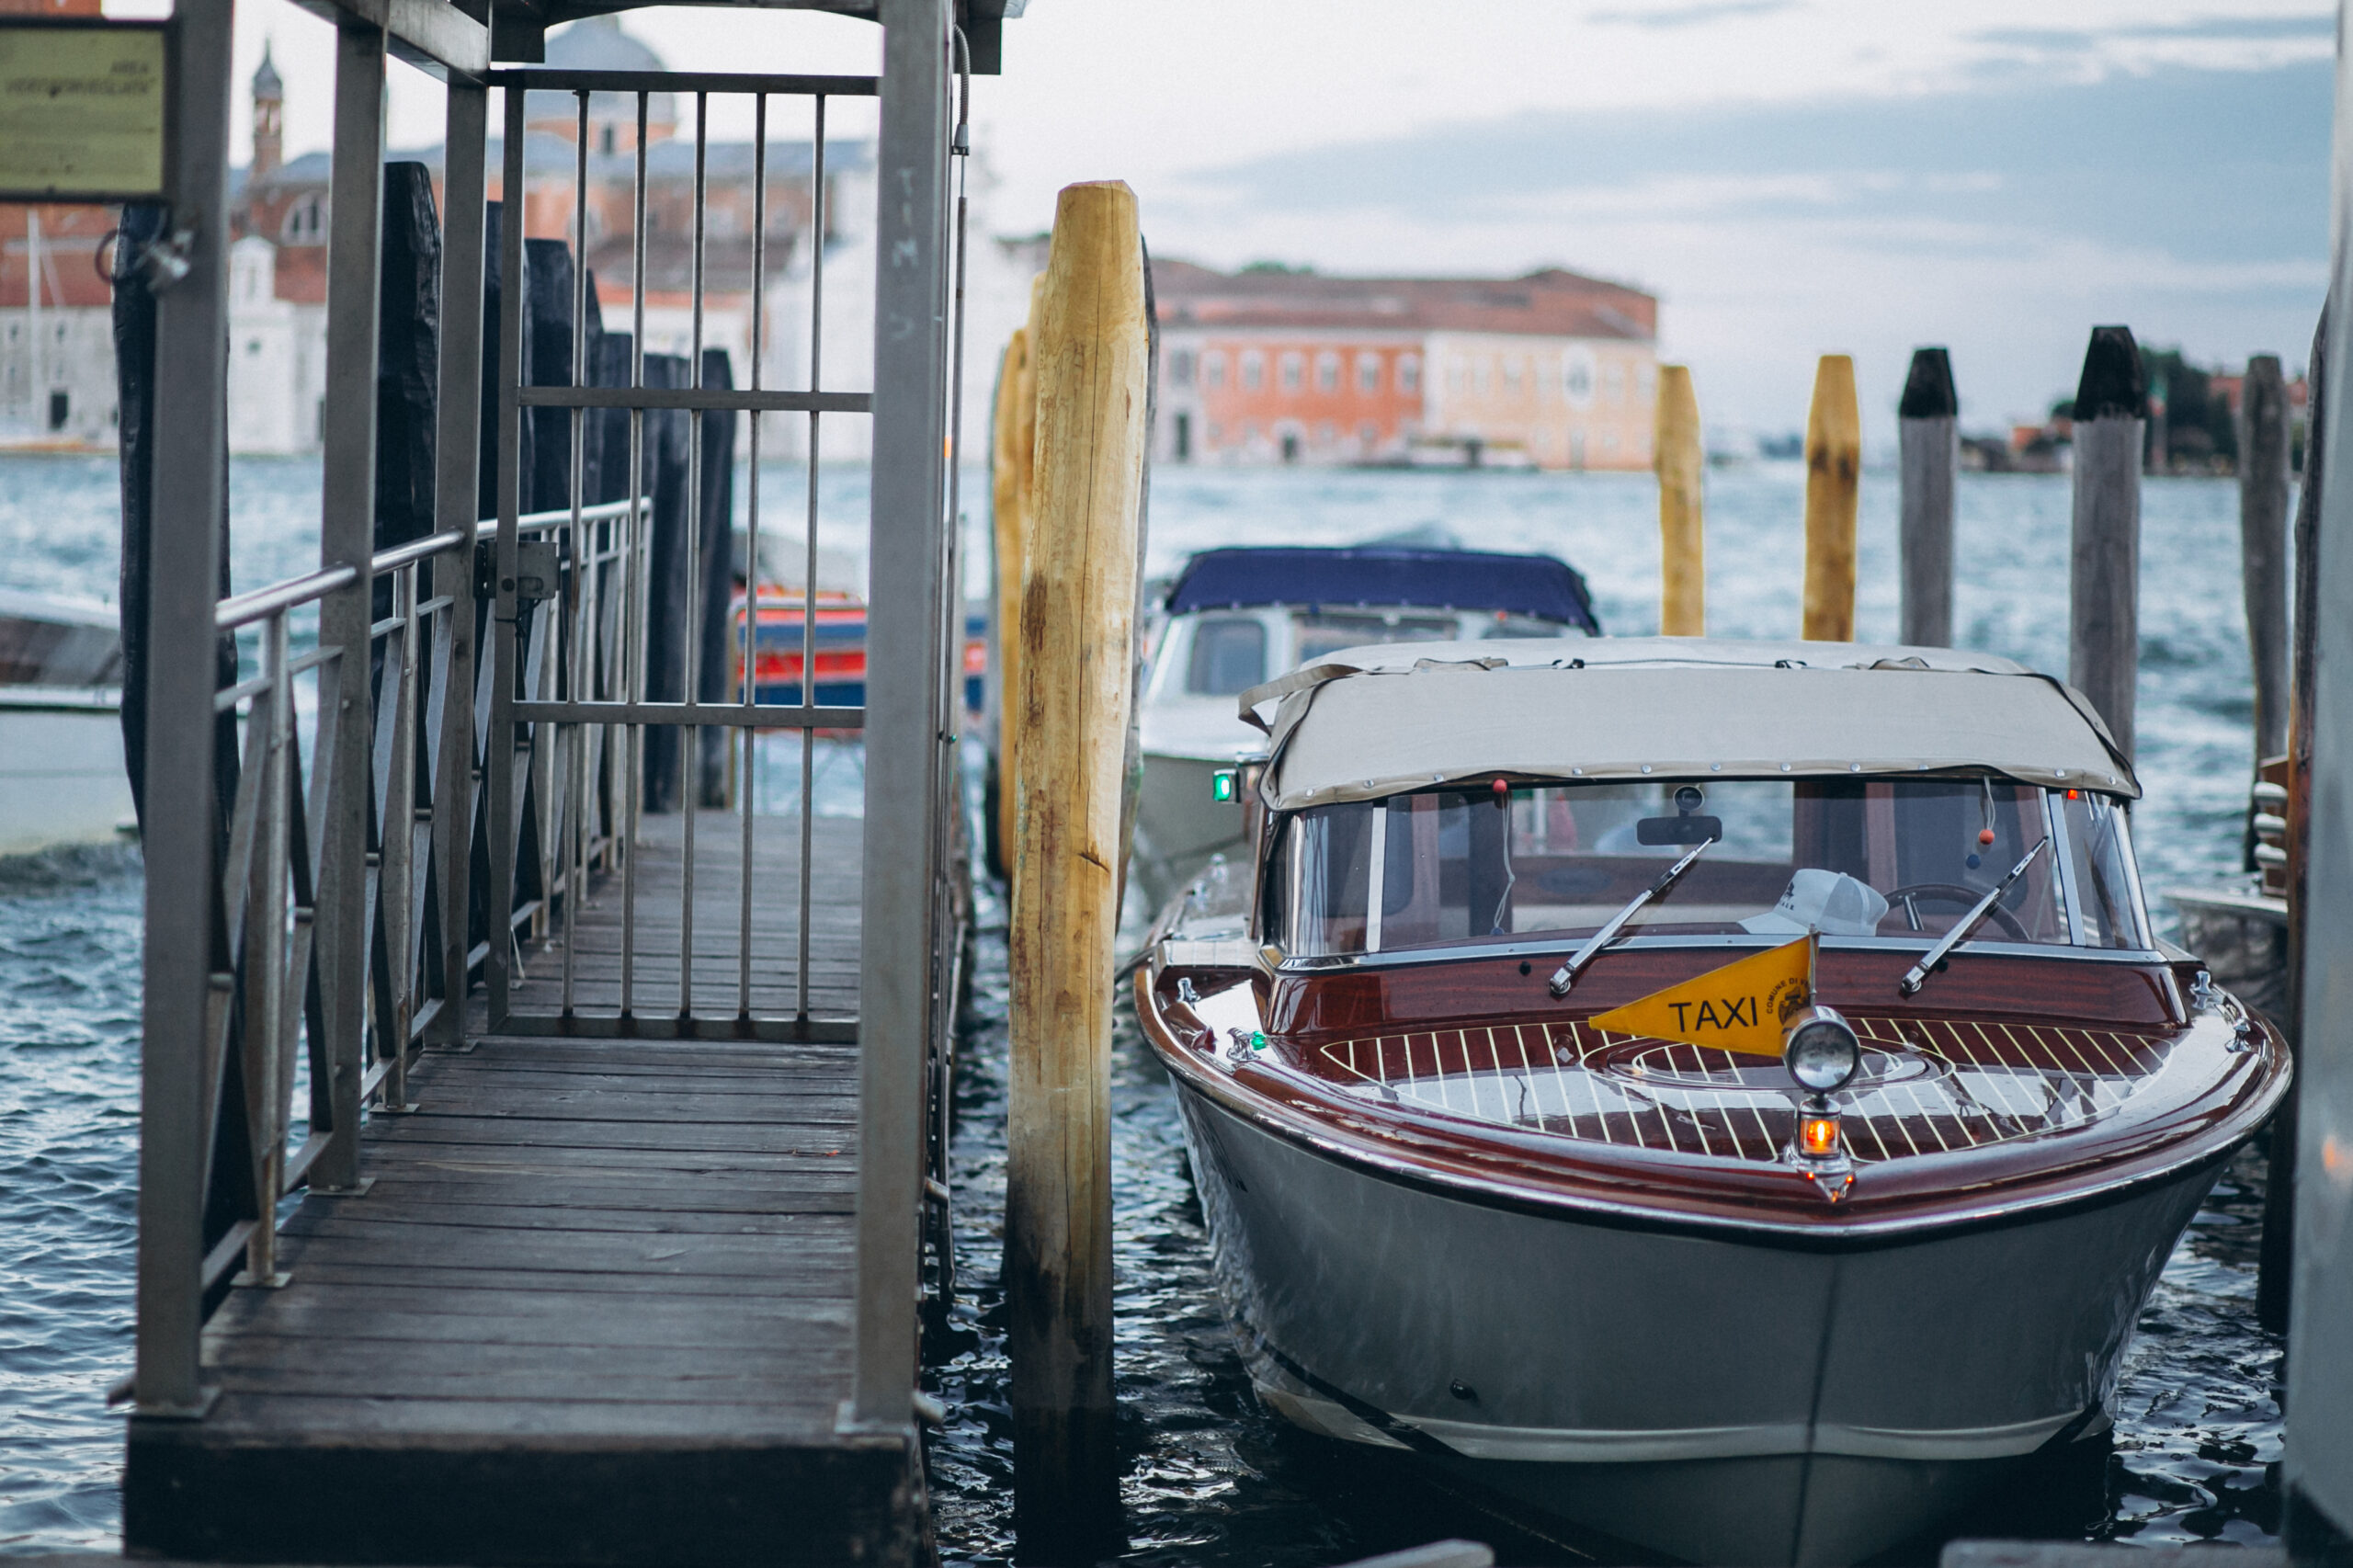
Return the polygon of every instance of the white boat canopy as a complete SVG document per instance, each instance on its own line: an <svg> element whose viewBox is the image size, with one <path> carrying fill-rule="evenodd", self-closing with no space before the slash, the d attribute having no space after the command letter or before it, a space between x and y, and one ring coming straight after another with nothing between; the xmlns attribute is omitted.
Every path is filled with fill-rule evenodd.
<svg viewBox="0 0 2353 1568"><path fill-rule="evenodd" d="M1377 798L1452 781L1498 777L1540 780L1868 776L1907 777L1992 774L2023 783L2139 797L2133 770L2085 697L2062 682L2001 657L1944 649L1821 642L1663 638L1404 642L1351 649L1241 695L1242 716L1269 732L1271 759L1260 789L1276 810Z"/></svg>

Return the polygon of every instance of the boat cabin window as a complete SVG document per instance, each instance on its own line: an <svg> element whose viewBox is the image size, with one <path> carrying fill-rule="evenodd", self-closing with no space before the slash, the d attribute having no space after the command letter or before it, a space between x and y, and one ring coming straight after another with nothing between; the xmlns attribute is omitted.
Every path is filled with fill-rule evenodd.
<svg viewBox="0 0 2353 1568"><path fill-rule="evenodd" d="M1308 665L1345 649L1375 644L1455 640L1463 634L1455 616L1368 610L1351 613L1310 611L1294 616L1296 663Z"/></svg>
<svg viewBox="0 0 2353 1568"><path fill-rule="evenodd" d="M1207 616L1198 619L1193 628L1186 689L1191 695L1234 696L1267 680L1267 628L1256 619L1240 616Z"/></svg>
<svg viewBox="0 0 2353 1568"><path fill-rule="evenodd" d="M1574 937L1594 931L1694 844L1716 841L1672 888L1630 922L1630 935L1798 935L1812 926L1828 935L1935 941L2051 832L2053 811L2064 816L2065 857L2040 854L1977 928L1975 940L2143 949L2149 944L2123 808L2105 799L1990 780L1883 780L1859 778L1586 785L1512 790L1441 790L1299 812L1284 820L1269 867L1261 926L1297 957L1356 953L1537 934Z"/></svg>

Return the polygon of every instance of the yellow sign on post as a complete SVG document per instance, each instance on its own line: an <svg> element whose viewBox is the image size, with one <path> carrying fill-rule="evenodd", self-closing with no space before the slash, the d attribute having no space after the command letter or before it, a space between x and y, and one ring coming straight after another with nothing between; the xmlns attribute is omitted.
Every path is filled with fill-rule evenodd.
<svg viewBox="0 0 2353 1568"><path fill-rule="evenodd" d="M0 199L115 201L161 197L163 191L166 58L165 28L159 24L0 17Z"/></svg>
<svg viewBox="0 0 2353 1568"><path fill-rule="evenodd" d="M1786 1023L1811 1002L1813 934L1810 932L1794 942L1748 957L1594 1017L1587 1021L1601 1029L1778 1058L1782 1054Z"/></svg>

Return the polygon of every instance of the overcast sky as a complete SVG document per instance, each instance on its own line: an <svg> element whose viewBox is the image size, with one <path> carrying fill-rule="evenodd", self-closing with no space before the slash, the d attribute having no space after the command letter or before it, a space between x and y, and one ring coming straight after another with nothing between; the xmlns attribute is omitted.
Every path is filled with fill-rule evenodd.
<svg viewBox="0 0 2353 1568"><path fill-rule="evenodd" d="M2071 391L2089 326L2111 321L2216 363L2270 350L2301 366L2325 286L2333 8L2320 0L1030 0L1029 15L1006 26L1006 75L976 83L974 113L990 227L1003 233L1043 229L1062 184L1113 176L1135 186L1154 252L1223 266L1272 258L1333 271L1508 273L1553 263L1633 283L1661 296L1662 355L1690 363L1709 421L1773 430L1802 426L1816 355L1853 352L1875 437L1892 440L1893 403L1913 346L1949 345L1969 426L1996 426ZM871 25L816 15L677 8L632 16L627 23L678 68L871 71L879 35ZM270 39L287 84L290 153L327 144L331 101L331 31L284 0L251 0L238 9L241 80ZM438 86L400 67L392 99L395 144L438 140ZM714 114L714 135L743 131Z"/></svg>

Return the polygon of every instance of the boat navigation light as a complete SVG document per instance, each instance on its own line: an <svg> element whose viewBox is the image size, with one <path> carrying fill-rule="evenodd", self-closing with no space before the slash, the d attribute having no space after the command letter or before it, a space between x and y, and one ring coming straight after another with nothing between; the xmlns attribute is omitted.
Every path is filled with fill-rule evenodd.
<svg viewBox="0 0 2353 1568"><path fill-rule="evenodd" d="M1800 1148L1807 1158L1824 1159L1836 1155L1839 1146L1839 1119L1835 1111L1824 1115L1807 1114L1801 1119Z"/></svg>
<svg viewBox="0 0 2353 1568"><path fill-rule="evenodd" d="M1817 1095L1825 1095L1846 1085L1860 1068L1860 1046L1856 1032L1835 1009L1819 1005L1802 1009L1786 1032L1783 1061L1797 1084Z"/></svg>

